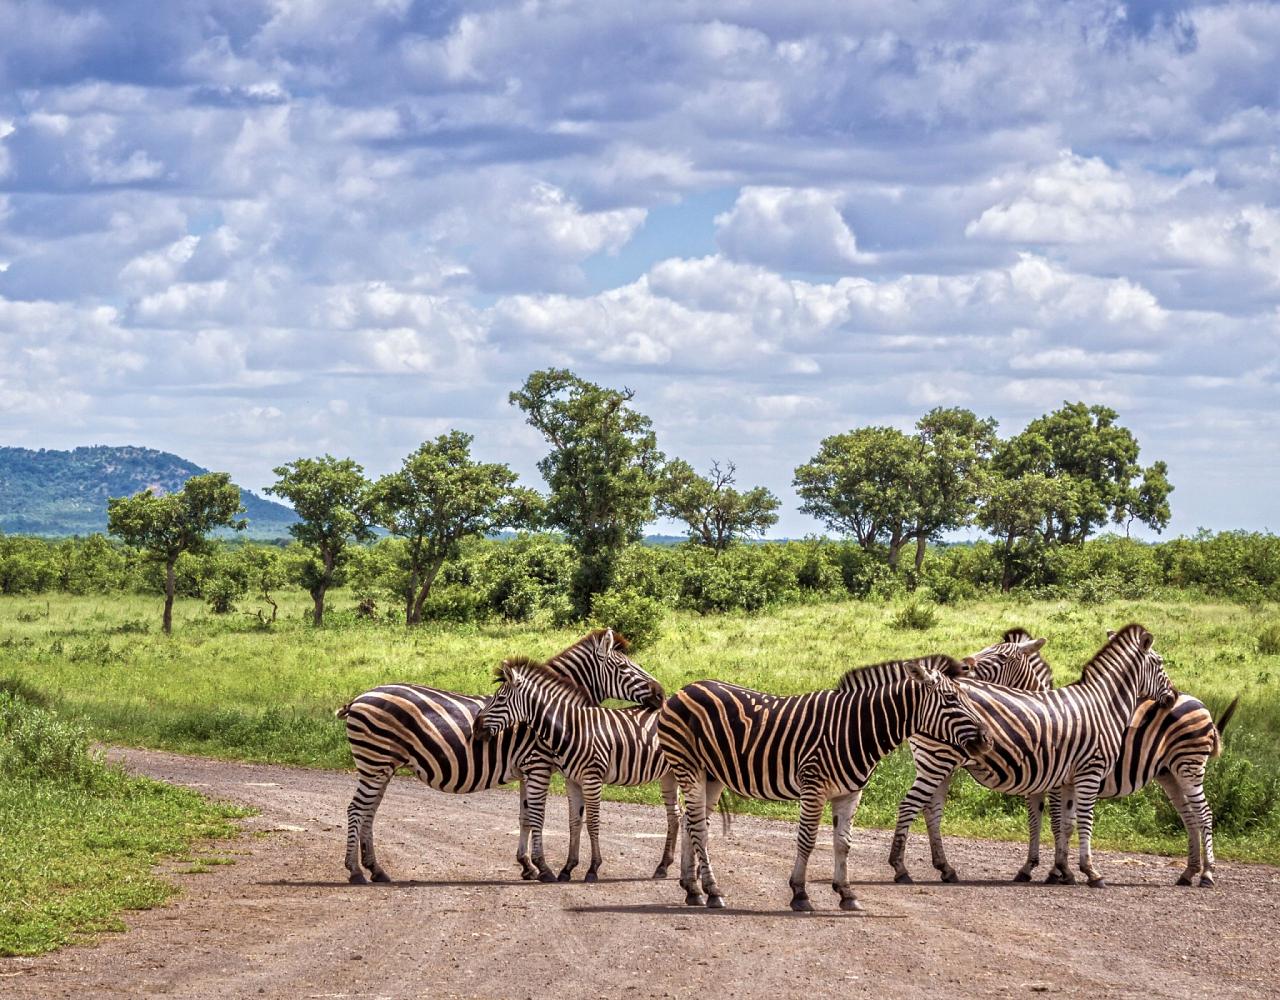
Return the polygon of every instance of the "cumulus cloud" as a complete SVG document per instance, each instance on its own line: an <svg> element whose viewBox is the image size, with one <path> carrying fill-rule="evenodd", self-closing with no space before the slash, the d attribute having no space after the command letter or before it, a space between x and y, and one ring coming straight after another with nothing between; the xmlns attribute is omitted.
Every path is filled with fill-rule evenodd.
<svg viewBox="0 0 1280 1000"><path fill-rule="evenodd" d="M724 456L786 497L792 470L827 433L870 420L907 427L929 405L966 405L1001 418L1007 431L1068 397L1110 402L1175 473L1177 527L1257 523L1196 482L1275 432L1280 361L1280 234L1274 54L1280 43L1280 6L1264 4L978 4L962 19L947 5L633 3L532 5L505 0L460 8L411 0L75 5L29 0L0 8L0 432L12 443L60 446L110 439L171 447L259 486L280 460L331 449L387 469L423 436L459 422L530 476L540 444L503 400L530 368L563 363L603 381L632 384L655 417L665 449L700 463ZM789 509L781 529L795 535L813 526Z"/></svg>

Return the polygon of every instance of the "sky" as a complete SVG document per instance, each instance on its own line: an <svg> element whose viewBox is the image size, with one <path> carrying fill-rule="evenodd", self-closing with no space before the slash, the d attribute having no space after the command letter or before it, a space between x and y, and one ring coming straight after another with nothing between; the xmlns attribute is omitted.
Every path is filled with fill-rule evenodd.
<svg viewBox="0 0 1280 1000"><path fill-rule="evenodd" d="M1171 530L1280 527L1280 5L1273 3L1094 2L838 3L791 0L416 3L411 0L113 0L103 3L0 0L0 443L32 448L131 443L175 452L258 490L282 461L331 452L385 474L422 441L455 427L474 434L477 457L510 463L533 486L544 444L506 399L531 370L554 365L635 393L635 407L652 417L662 450L705 470L713 459L735 462L741 486L768 485L783 501L777 536L818 530L797 508L791 476L828 435L873 423L908 428L932 406L957 404L996 418L1006 436L1067 400L1110 405L1141 442L1141 462L1165 459L1174 488Z"/></svg>

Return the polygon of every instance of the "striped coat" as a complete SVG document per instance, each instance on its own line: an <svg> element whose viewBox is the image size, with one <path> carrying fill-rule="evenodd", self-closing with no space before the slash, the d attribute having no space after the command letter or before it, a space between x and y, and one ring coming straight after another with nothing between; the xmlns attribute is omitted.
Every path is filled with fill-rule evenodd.
<svg viewBox="0 0 1280 1000"><path fill-rule="evenodd" d="M643 708L603 708L583 701L575 683L557 675L543 665L522 659L504 662L499 672L500 685L475 721L476 732L496 738L516 726L525 726L536 736L538 748L565 774L570 800L571 822L569 854L559 880L567 881L578 862L581 828L584 817L593 853L585 881L596 882L602 859L599 843L601 790L604 784L632 786L661 781L668 823L663 857L653 877L663 878L673 857L679 822L675 783L657 742L657 711Z"/></svg>
<svg viewBox="0 0 1280 1000"><path fill-rule="evenodd" d="M1057 834L1078 815L1080 834L1080 869L1094 886L1103 884L1091 860L1092 810L1104 782L1119 758L1127 726L1139 702L1149 698L1171 707L1176 696L1149 632L1135 624L1121 630L1086 664L1080 681L1056 690L1032 693L974 681L962 685L992 734L994 745L981 759L967 762L971 774L989 788L1025 796L1063 790L1066 806ZM956 768L954 748L922 737L912 742L918 775L900 810L890 860L898 871L916 803L927 801ZM1066 835L1055 836L1055 866L1069 879Z"/></svg>
<svg viewBox="0 0 1280 1000"><path fill-rule="evenodd" d="M519 805L520 839L516 857L525 879L555 880L543 857L542 838L546 795L554 765L538 748L530 730L519 726L489 741L475 738L472 723L485 704L485 696L472 696L414 684L391 684L372 689L349 702L337 714L346 720L347 735L357 771L357 788L348 809L346 866L354 883L366 882L362 865L376 882L391 880L376 858L372 834L374 817L390 779L399 767L411 768L428 786L447 793L471 793L519 780L522 784ZM614 698L658 705L662 696L662 686L628 656L626 640L612 631L600 628L548 661L548 668L576 681L583 702Z"/></svg>
<svg viewBox="0 0 1280 1000"><path fill-rule="evenodd" d="M830 799L835 825L833 889L838 893L842 910L860 909L848 880L847 859L852 837L852 818L866 784L878 761L913 733L922 733L978 753L989 737L965 695L943 673L959 666L945 656L851 670L837 689L784 698L713 680L689 684L667 700L659 716L659 743L679 782L686 809L681 881L688 905L724 906L707 851L707 809L727 786L740 795L773 800L801 800L796 860L790 879L793 909L804 912L813 909L805 887L807 866L824 806ZM705 897L696 890L699 880Z"/></svg>

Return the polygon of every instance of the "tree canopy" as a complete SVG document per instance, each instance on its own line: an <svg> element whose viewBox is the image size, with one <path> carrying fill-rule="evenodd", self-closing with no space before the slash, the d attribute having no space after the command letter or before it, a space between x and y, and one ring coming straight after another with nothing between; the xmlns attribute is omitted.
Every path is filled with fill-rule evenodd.
<svg viewBox="0 0 1280 1000"><path fill-rule="evenodd" d="M580 563L574 586L574 608L583 618L589 613L593 596L608 588L618 553L627 543L639 540L643 526L653 519L664 456L658 449L650 419L630 406L634 394L630 389L617 390L596 385L566 370L550 368L531 373L521 388L511 393L508 400L524 412L528 423L540 432L551 445L551 450L537 465L550 490L546 502L546 524L562 530L578 551Z"/></svg>
<svg viewBox="0 0 1280 1000"><path fill-rule="evenodd" d="M239 490L225 473L209 473L190 477L180 490L162 495L147 490L128 497L111 498L108 502L108 530L128 544L141 549L151 558L164 564L166 571L165 602L162 625L166 634L172 631L172 609L175 587L174 568L178 558L183 552L198 553L206 548L208 532L220 527L244 529L245 521L235 516L243 512Z"/></svg>
<svg viewBox="0 0 1280 1000"><path fill-rule="evenodd" d="M665 465L657 498L657 509L660 514L682 521L688 526L689 538L696 543L722 552L735 539L762 534L778 520L779 499L765 487L756 487L742 492L734 488L736 468L731 461L723 467L713 461L709 476L700 476L686 461L675 459Z"/></svg>
<svg viewBox="0 0 1280 1000"><path fill-rule="evenodd" d="M363 467L351 459L337 459L327 454L319 458L302 458L275 468L277 482L263 492L287 498L301 520L289 527L290 533L311 552L312 558L301 564L302 582L311 594L314 603L313 620L317 626L323 623L325 595L328 589L339 584L350 544L372 538L366 506L369 484L363 473Z"/></svg>
<svg viewBox="0 0 1280 1000"><path fill-rule="evenodd" d="M517 477L505 464L474 462L469 454L473 436L455 430L423 444L404 460L400 469L379 479L369 492L368 505L375 523L406 541L403 554L408 580L406 591L406 625L419 624L425 601L444 562L457 554L460 541L466 537L482 535L501 528L530 526L536 518L542 500L535 491L516 487Z"/></svg>

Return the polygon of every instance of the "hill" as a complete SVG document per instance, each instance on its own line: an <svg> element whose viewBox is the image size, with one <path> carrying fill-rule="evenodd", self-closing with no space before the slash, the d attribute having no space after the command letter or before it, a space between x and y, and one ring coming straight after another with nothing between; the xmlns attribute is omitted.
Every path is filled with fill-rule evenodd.
<svg viewBox="0 0 1280 1000"><path fill-rule="evenodd" d="M0 447L0 532L61 536L106 531L106 505L110 497L129 495L149 487L163 493L178 489L192 476L210 471L178 456L148 448L93 446L64 451ZM246 534L258 538L282 537L296 518L291 509L241 489L241 497L249 524Z"/></svg>

